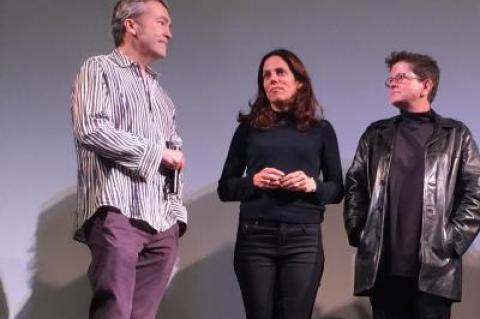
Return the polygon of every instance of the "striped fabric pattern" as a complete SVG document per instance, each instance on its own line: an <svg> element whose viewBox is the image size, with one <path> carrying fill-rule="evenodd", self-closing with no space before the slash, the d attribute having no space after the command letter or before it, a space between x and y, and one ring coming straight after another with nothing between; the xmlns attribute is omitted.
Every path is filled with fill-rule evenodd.
<svg viewBox="0 0 480 319"><path fill-rule="evenodd" d="M187 213L180 196L167 194L167 170L160 166L163 152L167 142L177 135L175 128L173 103L158 83L158 74L149 68L143 77L138 66L118 50L114 50L111 54L89 58L82 66L74 82L71 107L78 166L78 201L74 238L81 241L86 241L82 226L101 206L111 206L117 208L127 217L142 220L158 231L165 231L178 221L187 223ZM181 176L180 190L181 195L183 186L183 176Z"/></svg>

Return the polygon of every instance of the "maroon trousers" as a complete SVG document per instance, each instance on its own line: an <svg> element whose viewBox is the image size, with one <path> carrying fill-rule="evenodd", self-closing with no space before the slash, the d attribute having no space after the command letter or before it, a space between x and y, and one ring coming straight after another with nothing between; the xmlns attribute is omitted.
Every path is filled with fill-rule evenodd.
<svg viewBox="0 0 480 319"><path fill-rule="evenodd" d="M87 243L91 252L92 260L88 272L88 276L92 287L93 293L89 314L89 319L154 319L163 296L176 259L178 247L178 224L163 232L156 232L143 222L132 220L113 210L98 212L89 223Z"/></svg>

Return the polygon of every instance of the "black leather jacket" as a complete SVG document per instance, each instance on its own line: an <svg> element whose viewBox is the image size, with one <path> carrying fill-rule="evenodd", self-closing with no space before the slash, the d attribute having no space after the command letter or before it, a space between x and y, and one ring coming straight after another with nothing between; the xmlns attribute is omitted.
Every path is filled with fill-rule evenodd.
<svg viewBox="0 0 480 319"><path fill-rule="evenodd" d="M459 301L461 297L462 263L461 257L475 238L480 228L480 158L477 146L468 128L462 122L444 118L433 112L436 128L426 144L425 157L425 175L424 179L422 225L419 254L420 266L418 285L420 291ZM392 150L397 116L371 124L361 137L353 162L346 175L346 193L344 203L344 220L349 242L353 246L358 247L355 262L355 274L354 295L367 295L376 282L384 240L385 210L387 206L387 190Z"/></svg>

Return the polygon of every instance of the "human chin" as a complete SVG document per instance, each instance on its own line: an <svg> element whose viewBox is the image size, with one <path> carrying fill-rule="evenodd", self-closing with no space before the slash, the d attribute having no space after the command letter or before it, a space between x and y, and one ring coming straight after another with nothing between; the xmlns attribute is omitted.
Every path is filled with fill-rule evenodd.
<svg viewBox="0 0 480 319"><path fill-rule="evenodd" d="M287 103L292 101L295 95L295 92L281 91L280 91L273 94L272 95L276 100L283 103Z"/></svg>
<svg viewBox="0 0 480 319"><path fill-rule="evenodd" d="M270 103L282 102L281 101L283 100L282 96L283 95L278 92L269 92L268 94L267 92L267 97Z"/></svg>
<svg viewBox="0 0 480 319"><path fill-rule="evenodd" d="M407 104L404 100L400 99L390 99L391 105L401 110L405 109Z"/></svg>
<svg viewBox="0 0 480 319"><path fill-rule="evenodd" d="M163 50L165 51L158 52L158 58L162 59L166 57L167 55L167 50Z"/></svg>
<svg viewBox="0 0 480 319"><path fill-rule="evenodd" d="M391 92L389 95L389 99L391 104L401 103L402 99L398 92Z"/></svg>
<svg viewBox="0 0 480 319"><path fill-rule="evenodd" d="M159 43L155 49L155 51L158 57L161 58L165 58L167 55L167 48L166 44L162 43Z"/></svg>

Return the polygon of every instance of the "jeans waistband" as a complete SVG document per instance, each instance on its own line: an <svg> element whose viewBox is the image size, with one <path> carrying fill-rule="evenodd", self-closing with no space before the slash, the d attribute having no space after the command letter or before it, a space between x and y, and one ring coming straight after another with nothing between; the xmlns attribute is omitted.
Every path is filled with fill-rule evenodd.
<svg viewBox="0 0 480 319"><path fill-rule="evenodd" d="M267 220L259 219L244 219L246 220L242 220L239 222L245 225L252 225L264 227L270 227L274 228L275 227L279 228L281 226L282 222L276 221Z"/></svg>

